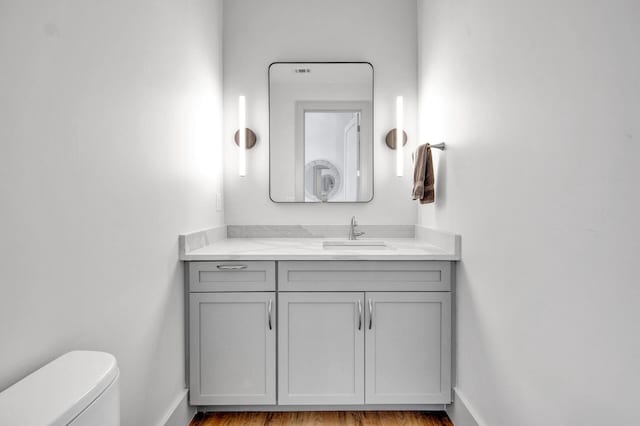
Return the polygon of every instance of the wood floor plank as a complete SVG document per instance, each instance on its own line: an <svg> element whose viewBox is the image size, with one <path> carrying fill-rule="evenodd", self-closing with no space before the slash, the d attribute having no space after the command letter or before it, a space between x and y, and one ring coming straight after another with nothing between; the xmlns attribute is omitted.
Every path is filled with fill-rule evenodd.
<svg viewBox="0 0 640 426"><path fill-rule="evenodd" d="M325 412L244 412L222 413L199 413L192 421L190 426L334 426L454 426L445 412L419 412L387 411L377 412L373 411L359 412L349 412L327 411Z"/></svg>

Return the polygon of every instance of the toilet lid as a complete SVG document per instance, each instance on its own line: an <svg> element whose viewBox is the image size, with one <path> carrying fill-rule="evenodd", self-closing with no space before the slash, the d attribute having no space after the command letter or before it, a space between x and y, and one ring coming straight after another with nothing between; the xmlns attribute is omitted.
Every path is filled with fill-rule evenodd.
<svg viewBox="0 0 640 426"><path fill-rule="evenodd" d="M101 394L116 378L118 374L116 359L111 354L91 351L73 351L63 355L11 386L0 394L0 425L40 426L45 425L67 425Z"/></svg>

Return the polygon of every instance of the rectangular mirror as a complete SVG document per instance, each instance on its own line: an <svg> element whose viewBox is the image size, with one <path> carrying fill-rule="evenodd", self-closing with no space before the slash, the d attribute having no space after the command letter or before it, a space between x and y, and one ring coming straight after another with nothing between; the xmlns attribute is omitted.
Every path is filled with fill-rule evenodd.
<svg viewBox="0 0 640 426"><path fill-rule="evenodd" d="M269 66L270 161L270 198L275 202L369 202L373 197L373 68L370 63L292 63L277 62Z"/></svg>

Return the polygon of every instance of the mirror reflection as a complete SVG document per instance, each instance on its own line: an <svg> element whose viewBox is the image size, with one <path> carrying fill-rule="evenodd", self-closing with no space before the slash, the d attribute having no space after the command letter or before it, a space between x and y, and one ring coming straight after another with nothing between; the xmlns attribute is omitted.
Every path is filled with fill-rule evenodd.
<svg viewBox="0 0 640 426"><path fill-rule="evenodd" d="M372 131L373 69L369 63L274 63L269 68L270 112L270 197L275 202L366 202L373 198L373 154Z"/></svg>

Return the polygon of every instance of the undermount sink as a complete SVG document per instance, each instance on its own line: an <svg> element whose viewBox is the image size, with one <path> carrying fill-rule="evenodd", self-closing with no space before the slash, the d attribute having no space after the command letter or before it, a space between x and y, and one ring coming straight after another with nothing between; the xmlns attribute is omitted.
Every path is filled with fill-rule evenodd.
<svg viewBox="0 0 640 426"><path fill-rule="evenodd" d="M323 248L332 250L339 249L346 249L369 250L382 250L390 248L384 241L378 240L329 240L327 241L323 241Z"/></svg>

